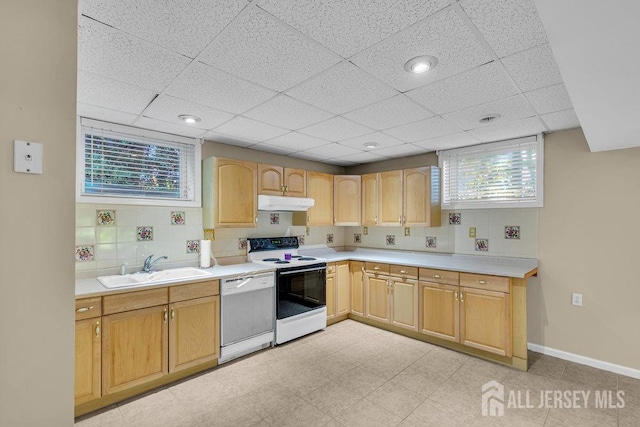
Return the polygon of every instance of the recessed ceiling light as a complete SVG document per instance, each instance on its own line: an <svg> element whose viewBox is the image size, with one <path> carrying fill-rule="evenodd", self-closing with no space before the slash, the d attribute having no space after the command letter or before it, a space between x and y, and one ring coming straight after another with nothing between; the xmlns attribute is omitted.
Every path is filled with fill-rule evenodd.
<svg viewBox="0 0 640 427"><path fill-rule="evenodd" d="M363 144L366 149L376 149L374 148L378 147L378 143L372 142L368 142Z"/></svg>
<svg viewBox="0 0 640 427"><path fill-rule="evenodd" d="M179 115L178 118L188 124L194 124L201 121L201 120L199 117L191 115Z"/></svg>
<svg viewBox="0 0 640 427"><path fill-rule="evenodd" d="M404 66L405 71L418 74L426 72L436 67L438 60L435 56L426 55L413 58L406 62Z"/></svg>
<svg viewBox="0 0 640 427"><path fill-rule="evenodd" d="M489 123L491 123L496 121L502 116L499 114L490 114L483 116L478 119L479 122L484 124Z"/></svg>

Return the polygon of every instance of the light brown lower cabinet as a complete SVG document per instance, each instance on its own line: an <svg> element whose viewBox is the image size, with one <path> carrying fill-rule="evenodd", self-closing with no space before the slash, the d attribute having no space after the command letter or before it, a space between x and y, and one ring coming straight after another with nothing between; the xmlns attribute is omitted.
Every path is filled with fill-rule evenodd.
<svg viewBox="0 0 640 427"><path fill-rule="evenodd" d="M375 266L373 268L382 267L377 270L371 270L367 267L367 272L364 277L365 297L366 301L365 308L365 317L411 330L418 331L418 283L416 279L376 273L377 271L390 272L390 266ZM391 266L392 271L400 271L401 266ZM402 276L406 276L406 270L402 270Z"/></svg>
<svg viewBox="0 0 640 427"><path fill-rule="evenodd" d="M327 267L326 286L326 297L327 319L332 319L336 317L348 314L350 310L350 270L348 261L339 261L341 262L328 263Z"/></svg>
<svg viewBox="0 0 640 427"><path fill-rule="evenodd" d="M350 311L352 315L360 316L364 316L364 307L365 303L364 298L364 285L363 281L364 271L364 262L356 261L350 261L349 267L350 271L350 279L351 289L350 302L351 304Z"/></svg>
<svg viewBox="0 0 640 427"><path fill-rule="evenodd" d="M87 402L95 399L101 397L101 318L97 317L76 321L75 326L75 373L74 377L75 405Z"/></svg>

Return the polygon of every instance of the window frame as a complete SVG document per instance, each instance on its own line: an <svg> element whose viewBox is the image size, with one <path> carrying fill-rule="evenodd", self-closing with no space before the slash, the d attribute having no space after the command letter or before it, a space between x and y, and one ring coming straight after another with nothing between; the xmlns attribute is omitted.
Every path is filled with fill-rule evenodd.
<svg viewBox="0 0 640 427"><path fill-rule="evenodd" d="M201 142L197 139L123 125L90 119L78 116L77 124L76 159L76 203L111 204L156 206L179 207L201 207ZM107 132L122 134L125 137L138 138L143 140L142 142L153 142L144 139L192 145L194 149L194 190L193 200L182 200L166 198L124 197L90 194L92 195L83 194L85 179L85 140L83 127L92 127Z"/></svg>
<svg viewBox="0 0 640 427"><path fill-rule="evenodd" d="M482 144L454 149L438 151L438 164L442 172L442 210L465 209L489 209L512 208L536 208L543 207L544 197L544 138L543 134L539 134L530 136ZM445 175L444 161L447 156L463 153L472 153L482 151L491 151L502 148L506 148L528 142L536 142L536 195L534 200L511 200L507 201L493 200L473 201L446 203L445 196L448 191L445 187L450 184L450 180Z"/></svg>

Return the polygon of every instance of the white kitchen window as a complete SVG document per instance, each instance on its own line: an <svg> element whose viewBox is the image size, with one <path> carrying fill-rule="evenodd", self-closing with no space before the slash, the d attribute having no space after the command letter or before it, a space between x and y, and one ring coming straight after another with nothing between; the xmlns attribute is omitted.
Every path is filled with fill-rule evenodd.
<svg viewBox="0 0 640 427"><path fill-rule="evenodd" d="M200 206L200 145L196 140L173 135L86 119L82 119L79 136L77 159L78 202L97 203L139 204L173 206Z"/></svg>
<svg viewBox="0 0 640 427"><path fill-rule="evenodd" d="M438 152L439 164L442 170L443 196L442 205L444 209L504 208L523 207L541 207L543 203L543 155L544 147L542 134L528 137Z"/></svg>

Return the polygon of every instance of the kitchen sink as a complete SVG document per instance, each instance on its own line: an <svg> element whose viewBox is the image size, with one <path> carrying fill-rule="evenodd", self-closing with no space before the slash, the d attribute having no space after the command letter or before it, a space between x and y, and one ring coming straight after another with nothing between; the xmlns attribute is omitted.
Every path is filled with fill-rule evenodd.
<svg viewBox="0 0 640 427"><path fill-rule="evenodd" d="M177 282L192 279L210 276L212 274L194 267L184 267L182 268L169 269L148 273L136 273L124 275L101 276L96 278L103 286L110 289L114 288L129 287L154 284Z"/></svg>

